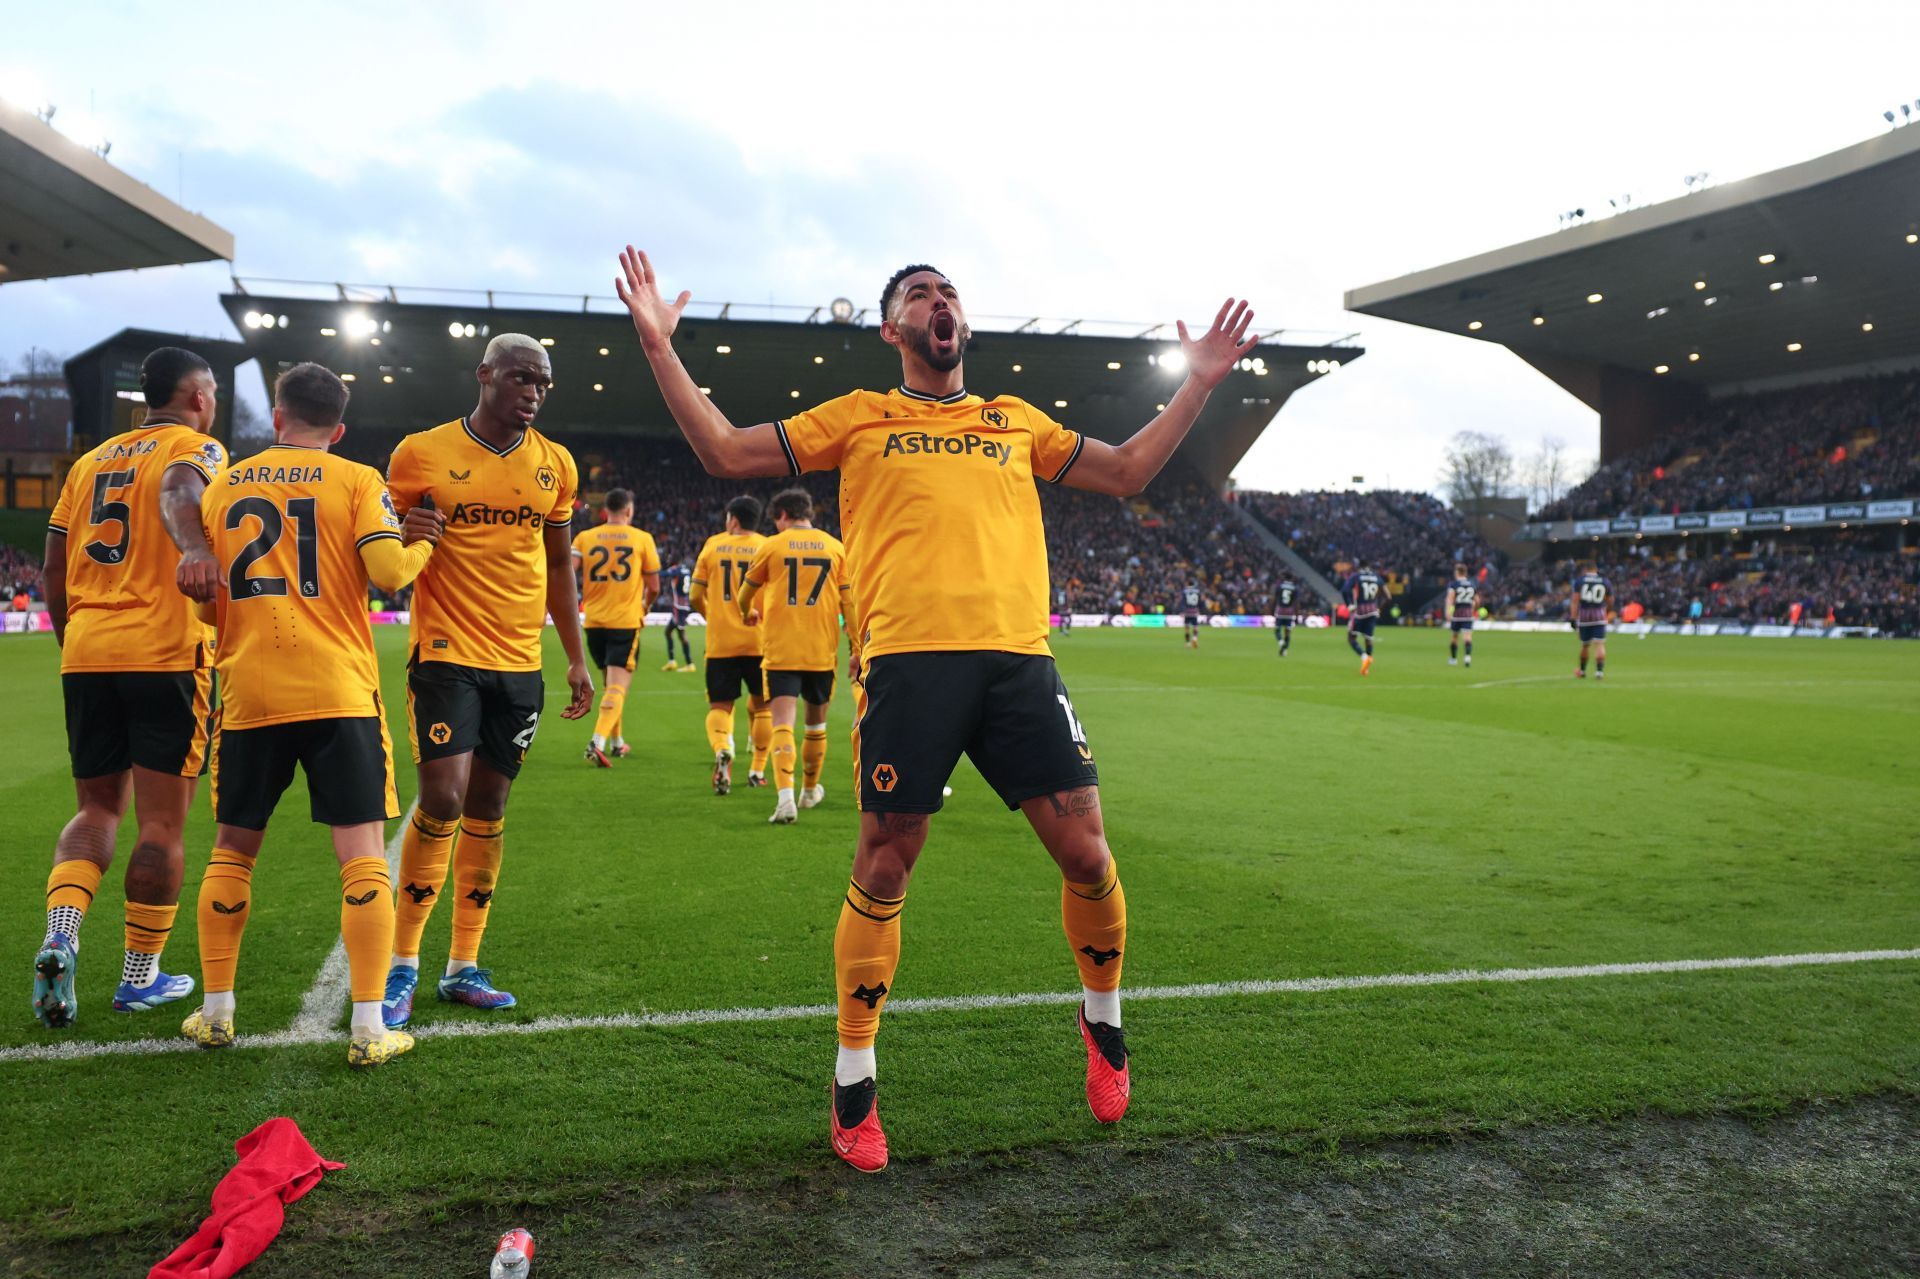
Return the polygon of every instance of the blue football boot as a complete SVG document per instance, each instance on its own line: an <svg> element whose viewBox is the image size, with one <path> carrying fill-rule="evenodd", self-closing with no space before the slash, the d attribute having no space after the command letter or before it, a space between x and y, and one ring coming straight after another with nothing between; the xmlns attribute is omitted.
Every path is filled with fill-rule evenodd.
<svg viewBox="0 0 1920 1279"><path fill-rule="evenodd" d="M118 986L111 1005L116 1012L141 1012L151 1010L182 999L194 991L195 983L192 977L185 975L170 975L160 971L151 984L145 987L136 987L124 981Z"/></svg>
<svg viewBox="0 0 1920 1279"><path fill-rule="evenodd" d="M437 986L438 997L444 1001L459 1003L485 1010L495 1010L513 1007L518 1002L511 993L497 989L490 983L491 971L469 966L453 976L440 979Z"/></svg>
<svg viewBox="0 0 1920 1279"><path fill-rule="evenodd" d="M418 968L396 963L390 970L386 982L382 1011L384 1025L391 1030L405 1029L410 1021L418 978Z"/></svg>
<svg viewBox="0 0 1920 1279"><path fill-rule="evenodd" d="M74 986L74 977L77 960L77 949L73 940L65 934L56 933L45 947L36 955L33 991L33 1012L42 1024L51 1029L65 1028L72 1025L77 1014L77 1002Z"/></svg>

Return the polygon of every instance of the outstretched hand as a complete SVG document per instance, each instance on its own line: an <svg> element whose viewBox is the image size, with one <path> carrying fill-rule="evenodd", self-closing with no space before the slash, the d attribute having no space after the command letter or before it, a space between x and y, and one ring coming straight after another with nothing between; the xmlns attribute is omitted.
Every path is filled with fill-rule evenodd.
<svg viewBox="0 0 1920 1279"><path fill-rule="evenodd" d="M669 303L660 295L654 270L646 254L628 245L620 257L623 275L615 279L616 293L629 312L643 347L659 346L668 343L691 296L690 292L682 291L674 302Z"/></svg>
<svg viewBox="0 0 1920 1279"><path fill-rule="evenodd" d="M1258 343L1258 336L1247 336L1254 313L1246 303L1230 297L1224 302L1208 332L1198 339L1192 337L1183 321L1177 321L1178 334L1190 377L1209 390L1217 386L1238 361Z"/></svg>

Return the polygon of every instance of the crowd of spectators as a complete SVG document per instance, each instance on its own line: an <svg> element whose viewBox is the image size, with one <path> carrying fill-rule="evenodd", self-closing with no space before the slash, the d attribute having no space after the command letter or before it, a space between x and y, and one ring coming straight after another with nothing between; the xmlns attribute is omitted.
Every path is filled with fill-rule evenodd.
<svg viewBox="0 0 1920 1279"><path fill-rule="evenodd" d="M1729 398L1711 403L1672 435L1603 466L1561 500L1541 509L1535 519L1554 520L1650 515L1879 497L1890 498L1920 495L1920 376L1910 372Z"/></svg>
<svg viewBox="0 0 1920 1279"><path fill-rule="evenodd" d="M1816 547L1765 545L1749 553L1692 558L1631 554L1599 563L1612 585L1619 609L1638 604L1647 620L1783 624L1802 620L1846 626L1872 626L1908 636L1920 633L1920 554L1824 541ZM1568 614L1570 583L1581 573L1578 560L1513 566L1482 598L1492 612L1524 620L1560 620Z"/></svg>
<svg viewBox="0 0 1920 1279"><path fill-rule="evenodd" d="M5 592L4 606L10 606L22 596L36 602L42 599L43 590L40 558L20 548L0 543L0 586Z"/></svg>
<svg viewBox="0 0 1920 1279"><path fill-rule="evenodd" d="M1246 491L1239 494L1239 503L1318 570L1334 579L1347 566L1366 565L1399 577L1450 577L1454 563L1465 562L1475 570L1496 564L1497 555L1469 531L1461 517L1433 495L1421 492L1377 490L1368 492L1317 491L1288 494Z"/></svg>
<svg viewBox="0 0 1920 1279"><path fill-rule="evenodd" d="M1207 613L1263 613L1271 607L1271 593L1286 567L1199 476L1176 460L1137 499L1123 500L1065 487L1041 486L1054 591L1066 590L1072 611L1105 613L1179 611L1182 591L1191 584L1200 587Z"/></svg>

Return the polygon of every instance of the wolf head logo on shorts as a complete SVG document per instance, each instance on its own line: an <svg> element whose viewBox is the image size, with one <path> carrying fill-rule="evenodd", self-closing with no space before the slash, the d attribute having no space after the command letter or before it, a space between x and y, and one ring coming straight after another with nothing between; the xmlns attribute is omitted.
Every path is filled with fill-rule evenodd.
<svg viewBox="0 0 1920 1279"><path fill-rule="evenodd" d="M891 764L879 764L872 770L871 779L875 789L882 793L890 793L895 787L898 780L898 774Z"/></svg>
<svg viewBox="0 0 1920 1279"><path fill-rule="evenodd" d="M443 722L437 722L431 726L427 733L429 738L434 744L444 745L450 740L451 734L449 726Z"/></svg>

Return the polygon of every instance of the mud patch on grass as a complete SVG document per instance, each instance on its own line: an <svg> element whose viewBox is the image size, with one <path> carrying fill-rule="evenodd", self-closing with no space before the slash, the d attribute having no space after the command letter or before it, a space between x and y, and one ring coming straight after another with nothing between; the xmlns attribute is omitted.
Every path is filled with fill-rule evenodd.
<svg viewBox="0 0 1920 1279"><path fill-rule="evenodd" d="M824 1163L792 1174L587 1188L505 1188L494 1203L364 1203L318 1191L293 1209L285 1234L247 1276L481 1276L492 1237L511 1224L528 1224L539 1240L538 1279L584 1276L1197 1275L1902 1275L1920 1272L1920 1098L1902 1096L1796 1107L1773 1116L1637 1117L1614 1122L1540 1126L1428 1141L1392 1140L1339 1150L1266 1136L1089 1145L947 1161L899 1162L876 1178ZM11 1246L7 1275L140 1274L171 1245L146 1236Z"/></svg>

